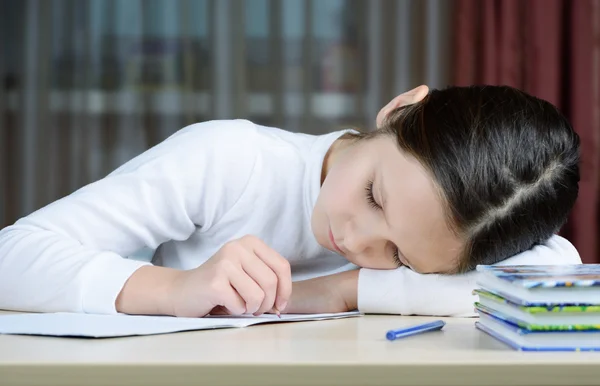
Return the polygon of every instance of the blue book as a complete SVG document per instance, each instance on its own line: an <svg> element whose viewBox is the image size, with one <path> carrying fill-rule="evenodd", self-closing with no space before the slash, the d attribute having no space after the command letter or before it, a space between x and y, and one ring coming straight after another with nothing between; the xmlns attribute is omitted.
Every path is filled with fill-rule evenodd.
<svg viewBox="0 0 600 386"><path fill-rule="evenodd" d="M581 331L577 330L563 331L537 331L521 327L501 318L497 315L492 315L487 313L482 310L478 310L479 316L479 321L475 323L476 327L498 340L517 350L524 351L600 351L600 331L596 330L585 330Z"/></svg>
<svg viewBox="0 0 600 386"><path fill-rule="evenodd" d="M516 304L555 304L588 305L600 304L600 264L587 264L583 265L551 265L491 266L481 265L477 266L478 275L477 284L485 290L496 294Z"/></svg>

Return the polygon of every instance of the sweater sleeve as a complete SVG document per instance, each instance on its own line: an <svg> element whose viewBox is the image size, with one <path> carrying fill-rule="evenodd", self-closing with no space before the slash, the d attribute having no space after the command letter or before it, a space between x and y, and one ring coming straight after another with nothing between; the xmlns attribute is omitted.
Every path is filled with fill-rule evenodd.
<svg viewBox="0 0 600 386"><path fill-rule="evenodd" d="M473 305L477 297L471 293L476 287L477 271L459 275L419 274L405 267L394 270L383 270L361 269L359 274L358 291L358 306L361 311L367 313L399 314L406 315L459 316L475 316ZM545 243L500 262L499 265L554 265L581 264L581 260L577 251L569 241L555 234Z"/></svg>
<svg viewBox="0 0 600 386"><path fill-rule="evenodd" d="M0 231L0 309L47 312L115 313L115 301L123 286L132 273L146 263L123 258L144 247L155 248L167 240L185 240L197 229L208 228L226 213L240 197L252 172L257 150L252 145L253 125L246 121L212 121L189 126L179 131L163 142L128 162L106 177L79 190L21 219L14 224Z"/></svg>

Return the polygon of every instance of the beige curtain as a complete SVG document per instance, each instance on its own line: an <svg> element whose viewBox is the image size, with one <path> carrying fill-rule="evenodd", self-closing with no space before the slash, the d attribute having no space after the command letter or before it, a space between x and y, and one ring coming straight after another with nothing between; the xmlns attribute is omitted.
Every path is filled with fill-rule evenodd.
<svg viewBox="0 0 600 386"><path fill-rule="evenodd" d="M444 0L45 0L5 0L0 18L1 37L0 138L0 226L8 225L20 217L99 178L187 124L210 119L244 118L293 131L321 134L345 126L372 127L378 109L394 95L424 82L433 87L446 87L449 76L450 12L453 2Z"/></svg>

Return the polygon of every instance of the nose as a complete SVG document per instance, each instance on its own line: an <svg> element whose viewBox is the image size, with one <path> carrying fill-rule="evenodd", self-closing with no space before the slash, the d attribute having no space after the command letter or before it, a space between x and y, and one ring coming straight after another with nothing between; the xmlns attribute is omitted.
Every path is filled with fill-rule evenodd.
<svg viewBox="0 0 600 386"><path fill-rule="evenodd" d="M365 248L365 244L364 238L362 238L355 233L347 234L344 239L344 247L349 253L353 255L357 255L361 253Z"/></svg>
<svg viewBox="0 0 600 386"><path fill-rule="evenodd" d="M371 228L365 228L353 229L349 228L345 234L344 243L342 249L345 249L347 259L359 267L377 269L387 269L391 268L389 259L387 259L385 254L387 242L385 238L379 235L375 229Z"/></svg>
<svg viewBox="0 0 600 386"><path fill-rule="evenodd" d="M359 257L360 256L367 255L372 252L373 248L377 241L377 238L373 229L362 229L349 225L346 230L344 240L344 247L351 255Z"/></svg>

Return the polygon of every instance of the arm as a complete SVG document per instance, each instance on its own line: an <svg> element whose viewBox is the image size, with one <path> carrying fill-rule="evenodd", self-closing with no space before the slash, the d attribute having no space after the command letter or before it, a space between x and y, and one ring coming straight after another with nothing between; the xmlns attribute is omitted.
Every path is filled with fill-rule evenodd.
<svg viewBox="0 0 600 386"><path fill-rule="evenodd" d="M294 313L329 312L338 312L358 309L366 313L434 315L439 316L474 316L473 305L477 298L471 293L476 287L477 271L459 275L418 274L407 268L403 267L393 270L382 270L364 269L345 272L294 283L291 302L287 312ZM503 261L499 265L581 264L581 260L578 253L569 241L559 236L554 236L545 243Z"/></svg>
<svg viewBox="0 0 600 386"><path fill-rule="evenodd" d="M473 304L476 300L476 296L472 295L472 290L476 288L477 272L472 272L460 275L419 274L403 267L392 271L361 269L358 284L358 308L365 313L378 313L412 315L463 316L474 316ZM581 260L578 253L569 241L559 236L553 236L544 245L540 245L503 261L498 265L547 265L580 264Z"/></svg>
<svg viewBox="0 0 600 386"><path fill-rule="evenodd" d="M105 178L43 208L0 231L0 309L35 311L57 311L114 313L116 299L126 281L141 267L149 264L122 258L145 246L155 248L166 240L186 240L199 227L209 227L232 206L244 190L241 182L236 189L226 188L218 176L225 176L247 182L252 171L254 152L243 140L238 142L230 141L226 136L246 135L252 129L244 122L220 121L194 125L180 131L167 140L130 161ZM170 271L160 267L148 267L143 272L168 279ZM204 184L211 182L210 194L205 194ZM142 280L148 290L154 288L150 282ZM138 293L145 293L143 288L138 288Z"/></svg>
<svg viewBox="0 0 600 386"><path fill-rule="evenodd" d="M353 270L302 281L294 282L290 301L284 313L319 313L342 312L349 311L357 309L357 295L359 270Z"/></svg>

